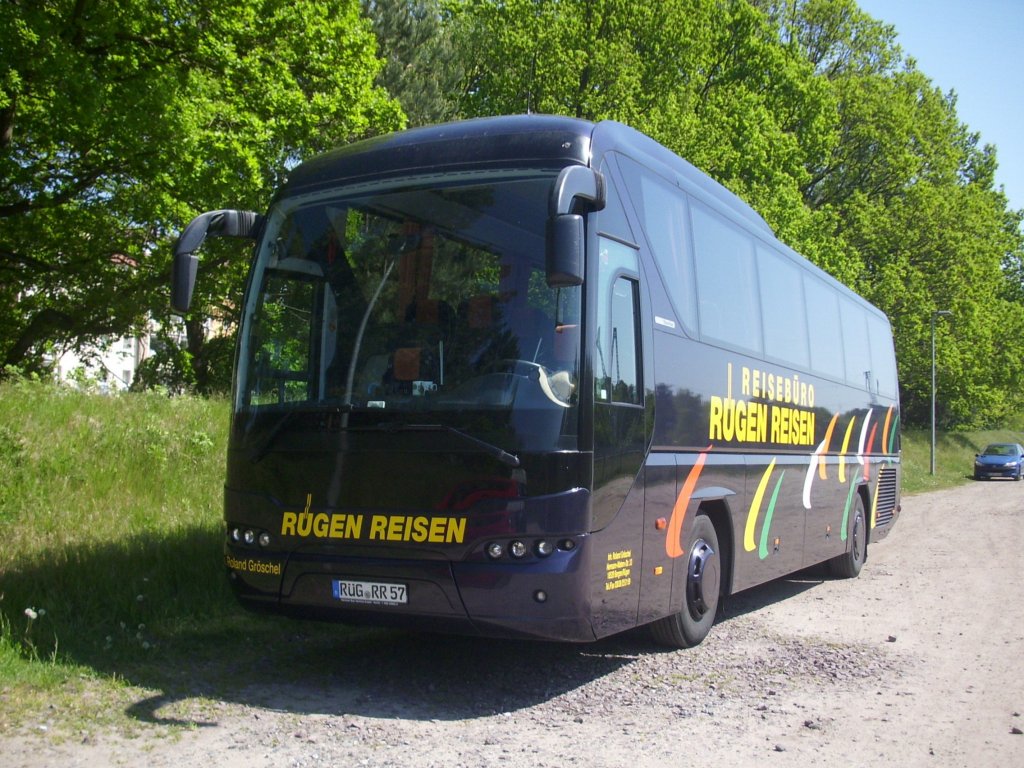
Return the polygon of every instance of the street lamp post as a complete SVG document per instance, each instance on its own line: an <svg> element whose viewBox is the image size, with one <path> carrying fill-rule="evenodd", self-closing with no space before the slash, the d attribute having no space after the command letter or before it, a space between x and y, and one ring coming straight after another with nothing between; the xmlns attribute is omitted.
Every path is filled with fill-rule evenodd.
<svg viewBox="0 0 1024 768"><path fill-rule="evenodd" d="M942 316L952 316L951 312L947 310L932 311L931 318L931 434L930 457L930 474L935 476L936 468L935 454L936 450L936 339L935 328L936 318Z"/></svg>

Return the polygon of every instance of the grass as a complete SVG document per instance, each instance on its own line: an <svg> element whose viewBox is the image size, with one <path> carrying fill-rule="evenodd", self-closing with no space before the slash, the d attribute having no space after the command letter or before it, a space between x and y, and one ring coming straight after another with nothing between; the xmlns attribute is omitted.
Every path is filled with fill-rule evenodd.
<svg viewBox="0 0 1024 768"><path fill-rule="evenodd" d="M299 635L310 637L312 645L358 631L248 614L237 605L228 587L223 568L222 495L228 412L226 401L166 397L155 394L95 395L23 380L0 383L0 561L0 732L23 724L40 712L57 708L69 729L125 711L124 700L144 690L203 692L229 686L239 669L258 665L269 647L286 648Z"/></svg>
<svg viewBox="0 0 1024 768"><path fill-rule="evenodd" d="M930 472L931 454L929 429L904 430L902 435L903 493L910 494L950 487L972 480L974 454L981 452L987 444L1001 442L1024 442L1024 431L1007 429L967 432L937 433L935 456L936 471L933 476Z"/></svg>
<svg viewBox="0 0 1024 768"><path fill-rule="evenodd" d="M325 658L344 665L342 646L355 653L381 640L377 632L246 614L231 596L223 570L221 509L228 406L225 401L166 397L155 394L94 395L25 380L0 382L0 642L0 733L56 718L54 728L76 734L108 722L129 734L146 722L187 726L201 720L210 697L246 699L255 669L278 681L299 677L317 683L325 673ZM929 490L967 481L974 453L990 441L1019 440L1022 433L1005 431L940 435L935 476L928 474L928 433L909 431L903 436L905 493Z"/></svg>

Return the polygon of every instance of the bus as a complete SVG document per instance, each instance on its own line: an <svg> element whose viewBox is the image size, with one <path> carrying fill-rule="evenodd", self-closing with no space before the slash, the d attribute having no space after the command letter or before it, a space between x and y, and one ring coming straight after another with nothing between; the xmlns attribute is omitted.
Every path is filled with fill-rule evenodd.
<svg viewBox="0 0 1024 768"><path fill-rule="evenodd" d="M245 607L300 617L495 637L590 641L646 624L660 644L689 648L705 639L726 596L824 562L839 577L857 577L872 543L888 535L900 512L900 413L892 332L886 315L781 243L754 209L656 141L620 123L523 114L450 123L356 142L294 167L264 214L229 209L206 212L187 225L176 244L171 291L174 310L187 312L197 276L198 250L207 237L236 237L254 243L237 344L224 498L225 567L234 592Z"/></svg>

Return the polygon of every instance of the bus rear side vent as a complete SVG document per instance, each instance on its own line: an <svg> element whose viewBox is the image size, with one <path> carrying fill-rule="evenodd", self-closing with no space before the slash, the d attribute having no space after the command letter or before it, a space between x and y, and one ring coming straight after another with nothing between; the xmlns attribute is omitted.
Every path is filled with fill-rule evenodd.
<svg viewBox="0 0 1024 768"><path fill-rule="evenodd" d="M875 525L885 525L893 520L896 504L897 470L892 467L881 468L876 492L877 497Z"/></svg>

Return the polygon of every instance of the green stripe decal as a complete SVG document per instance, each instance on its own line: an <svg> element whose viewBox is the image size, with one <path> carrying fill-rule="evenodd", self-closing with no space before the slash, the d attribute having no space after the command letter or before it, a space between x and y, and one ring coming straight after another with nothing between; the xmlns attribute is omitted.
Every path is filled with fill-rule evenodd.
<svg viewBox="0 0 1024 768"><path fill-rule="evenodd" d="M848 495L843 515L841 527L841 541L846 542L848 535L847 533L848 527L849 512L852 505L852 500L860 478L860 469L858 468L855 472L850 484Z"/></svg>
<svg viewBox="0 0 1024 768"><path fill-rule="evenodd" d="M785 473L784 470L780 475L774 489L765 514L760 541L759 554L760 559L765 559L768 555L768 541L770 526L772 521L777 499Z"/></svg>
<svg viewBox="0 0 1024 768"><path fill-rule="evenodd" d="M894 445L898 429L900 414L897 412L895 416L889 437L888 444L888 453L893 453Z"/></svg>

